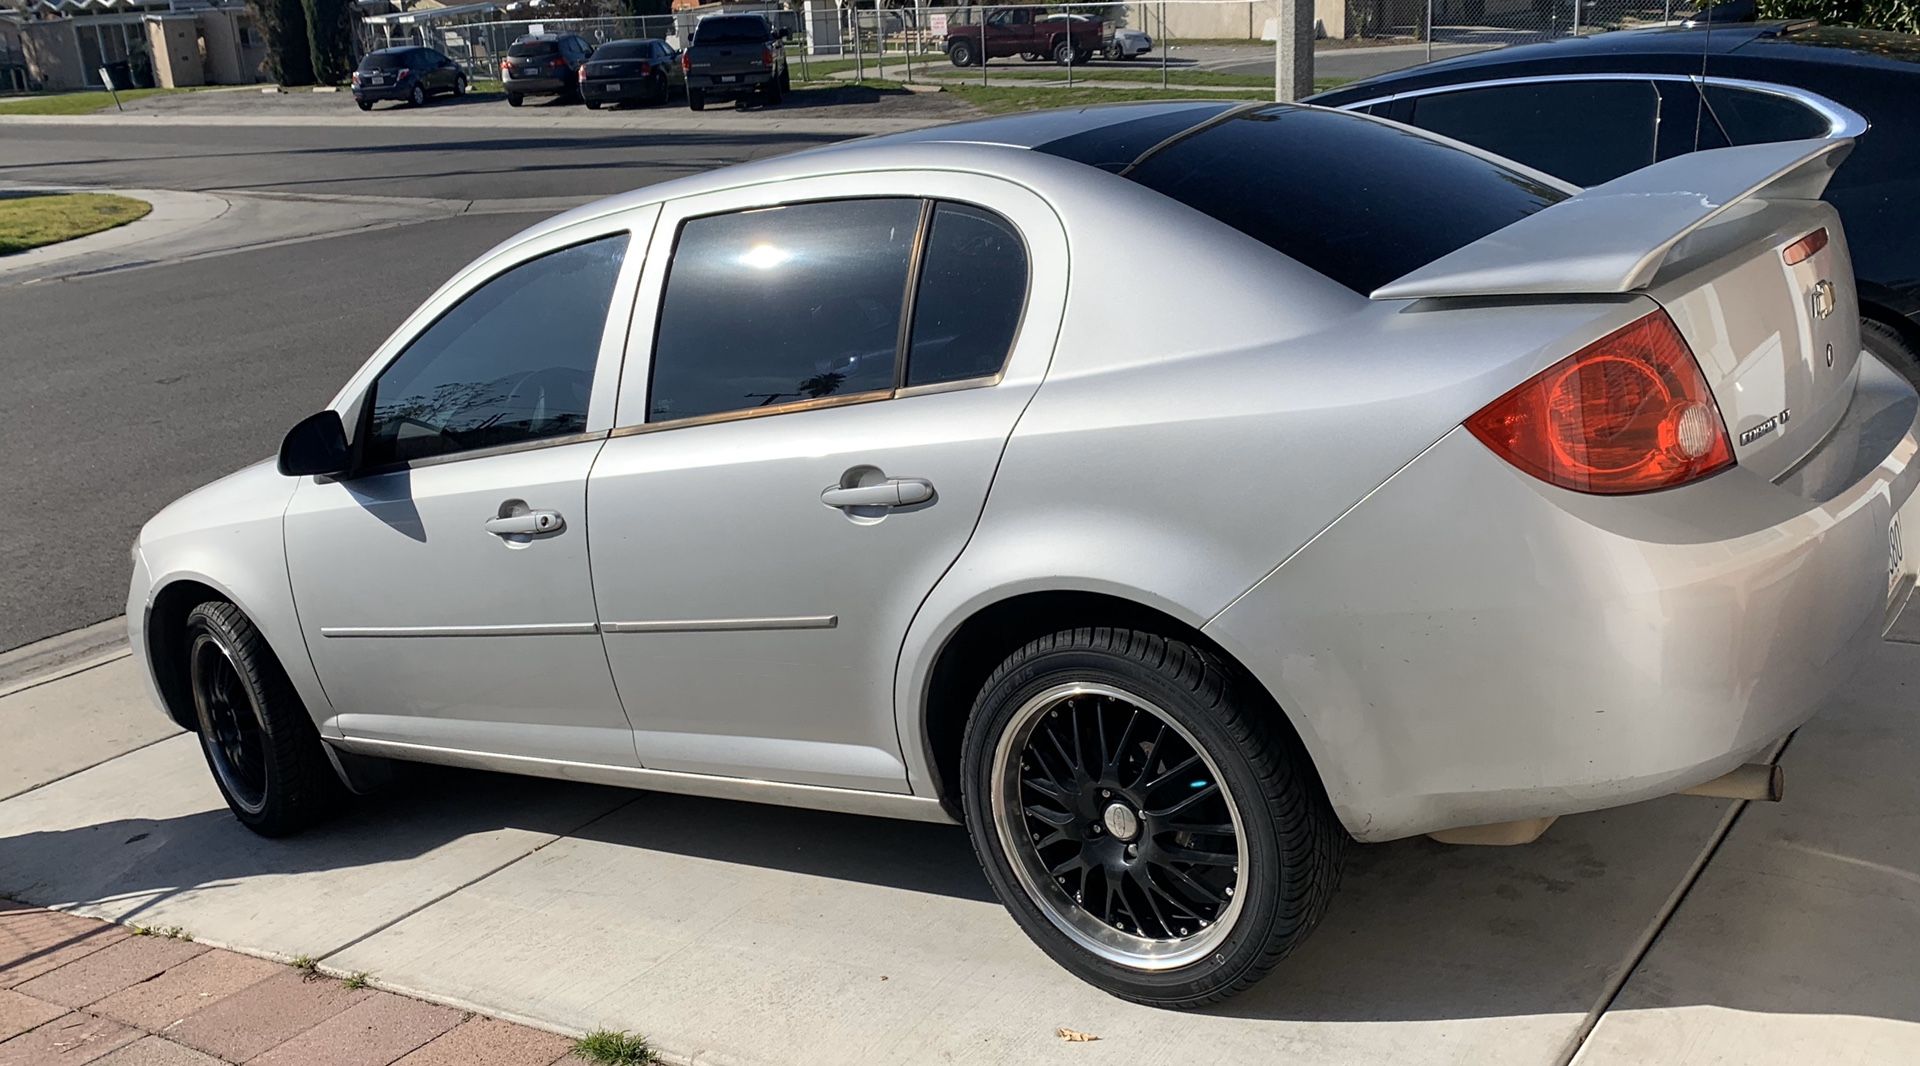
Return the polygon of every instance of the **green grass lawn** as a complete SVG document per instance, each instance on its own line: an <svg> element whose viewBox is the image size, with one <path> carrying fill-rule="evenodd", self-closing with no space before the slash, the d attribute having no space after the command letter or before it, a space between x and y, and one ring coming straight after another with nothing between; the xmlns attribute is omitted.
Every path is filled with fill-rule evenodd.
<svg viewBox="0 0 1920 1066"><path fill-rule="evenodd" d="M50 93L0 97L0 114L55 115L78 115L114 108L113 96L104 90ZM124 103L152 96L195 91L191 88L169 89L153 88L119 90L119 99Z"/></svg>
<svg viewBox="0 0 1920 1066"><path fill-rule="evenodd" d="M0 255L8 255L110 229L145 216L152 208L145 202L120 196L87 193L0 197Z"/></svg>

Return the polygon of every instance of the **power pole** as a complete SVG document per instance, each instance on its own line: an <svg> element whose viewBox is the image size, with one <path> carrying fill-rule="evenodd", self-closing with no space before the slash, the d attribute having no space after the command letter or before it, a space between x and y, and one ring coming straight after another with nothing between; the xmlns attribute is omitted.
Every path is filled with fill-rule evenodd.
<svg viewBox="0 0 1920 1066"><path fill-rule="evenodd" d="M1279 0L1275 37L1275 100L1282 102L1295 102L1313 93L1313 61L1314 17L1313 0Z"/></svg>

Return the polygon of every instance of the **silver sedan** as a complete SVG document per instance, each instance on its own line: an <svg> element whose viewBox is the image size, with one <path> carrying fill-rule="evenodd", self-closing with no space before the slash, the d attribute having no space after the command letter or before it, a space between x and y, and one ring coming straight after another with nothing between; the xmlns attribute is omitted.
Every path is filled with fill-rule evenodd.
<svg viewBox="0 0 1920 1066"><path fill-rule="evenodd" d="M148 522L134 548L129 623L160 707L199 738L236 817L270 836L299 830L409 760L967 825L993 887L1035 942L1074 974L1130 1000L1179 1008L1214 1003L1255 982L1310 933L1333 893L1344 846L1426 833L1518 840L1557 816L1669 794L1730 773L1801 723L1862 654L1912 582L1895 517L1919 479L1916 392L1861 347L1845 234L1820 193L1849 140L1798 141L1684 155L1585 191L1472 148L1363 115L1306 107L1190 101L1028 114L849 143L660 184L537 224L465 267L395 331L324 409L291 429L278 456L190 494Z"/></svg>

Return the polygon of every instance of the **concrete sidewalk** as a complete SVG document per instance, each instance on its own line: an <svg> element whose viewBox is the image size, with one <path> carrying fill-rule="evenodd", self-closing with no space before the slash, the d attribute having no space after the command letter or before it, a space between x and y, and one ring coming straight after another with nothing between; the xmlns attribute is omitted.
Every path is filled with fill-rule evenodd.
<svg viewBox="0 0 1920 1066"><path fill-rule="evenodd" d="M369 972L381 987L568 1033L603 1027L646 1032L670 1058L723 1064L1102 1063L1180 1061L1428 1064L1901 1063L1920 1061L1920 814L1912 770L1920 749L1914 702L1920 648L1890 644L1787 748L1788 800L1766 808L1679 797L1563 820L1535 845L1506 849L1450 848L1419 840L1356 849L1326 924L1271 980L1215 1012L1178 1014L1125 1005L1074 981L1029 944L990 895L960 830L465 772L427 770L316 832L281 842L252 837L223 808L193 737L174 733L138 691L128 662L109 663L0 698L0 723L23 755L0 760L0 859L0 894L78 914L190 930L198 940L282 958L309 954L338 972ZM1091 1044L1060 1041L1060 1026L1100 1036Z"/></svg>

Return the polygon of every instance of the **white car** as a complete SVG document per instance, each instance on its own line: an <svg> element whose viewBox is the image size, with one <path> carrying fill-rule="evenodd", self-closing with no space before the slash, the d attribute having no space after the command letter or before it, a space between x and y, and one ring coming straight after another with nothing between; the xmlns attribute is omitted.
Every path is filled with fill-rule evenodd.
<svg viewBox="0 0 1920 1066"><path fill-rule="evenodd" d="M1144 31L1128 28L1123 28L1115 30L1104 46L1104 51L1107 58L1117 60L1129 60L1148 53L1152 50L1153 44L1151 36Z"/></svg>
<svg viewBox="0 0 1920 1066"><path fill-rule="evenodd" d="M389 760L412 760L966 825L993 887L1035 943L1075 974L1128 999L1175 1008L1215 1003L1254 983L1309 934L1332 896L1345 843L1544 819L1669 794L1730 774L1799 725L1860 661L1910 584L1894 517L1920 481L1916 391L1862 346L1845 234L1821 194L1850 139L1796 141L1685 154L1585 191L1470 147L1359 113L1281 104L1186 100L1031 113L836 145L655 185L538 223L454 275L268 460L190 494L147 522L133 550L129 634L165 713L196 733L232 811L259 833L288 833L330 812Z"/></svg>

